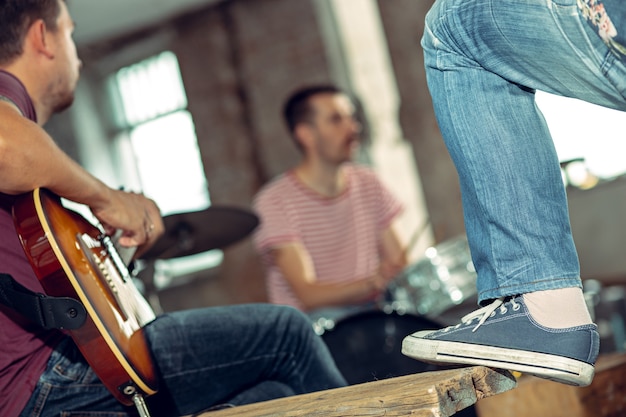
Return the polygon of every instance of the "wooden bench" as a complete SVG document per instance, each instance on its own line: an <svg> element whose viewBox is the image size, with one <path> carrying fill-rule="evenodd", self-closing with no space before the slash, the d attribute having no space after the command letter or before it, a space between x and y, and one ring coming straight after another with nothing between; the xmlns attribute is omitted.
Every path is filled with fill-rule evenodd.
<svg viewBox="0 0 626 417"><path fill-rule="evenodd" d="M521 376L518 381L518 387L514 390L497 397L488 398L477 403L476 410L479 417L619 417L626 416L626 353L613 353L600 356L596 364L596 371L594 379L591 385L587 387L575 387L530 376Z"/></svg>
<svg viewBox="0 0 626 417"><path fill-rule="evenodd" d="M428 372L376 381L329 390L306 394L204 413L200 417L325 417L368 416L404 416L408 415L424 417L448 417L486 397L502 393L515 387L517 382L509 372L476 366L456 369Z"/></svg>

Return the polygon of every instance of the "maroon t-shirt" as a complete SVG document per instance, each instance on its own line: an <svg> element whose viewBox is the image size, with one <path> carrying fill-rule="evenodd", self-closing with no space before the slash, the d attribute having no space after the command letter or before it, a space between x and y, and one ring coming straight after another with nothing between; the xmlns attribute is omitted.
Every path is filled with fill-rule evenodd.
<svg viewBox="0 0 626 417"><path fill-rule="evenodd" d="M41 374L44 370L53 347L61 337L61 332L54 330L46 330L24 318L9 307L0 304L0 415L17 416L27 403ZM7 273L24 286L35 292L44 292L27 259L17 236L11 214L12 196L0 193L0 272ZM23 84L11 74L0 70L0 100L8 100L17 106L25 117L36 122L36 114L31 100Z"/></svg>

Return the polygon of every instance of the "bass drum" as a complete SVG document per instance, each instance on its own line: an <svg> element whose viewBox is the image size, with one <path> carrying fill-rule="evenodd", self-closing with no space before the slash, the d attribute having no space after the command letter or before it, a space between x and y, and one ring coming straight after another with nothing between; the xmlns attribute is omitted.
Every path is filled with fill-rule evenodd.
<svg viewBox="0 0 626 417"><path fill-rule="evenodd" d="M322 337L329 349L338 367L350 385L383 379L439 369L436 365L429 364L407 357L401 353L402 341L406 336L417 331L439 329L440 325L428 319L409 314L401 314L379 310L372 310L355 314L337 321L332 328L324 330Z"/></svg>

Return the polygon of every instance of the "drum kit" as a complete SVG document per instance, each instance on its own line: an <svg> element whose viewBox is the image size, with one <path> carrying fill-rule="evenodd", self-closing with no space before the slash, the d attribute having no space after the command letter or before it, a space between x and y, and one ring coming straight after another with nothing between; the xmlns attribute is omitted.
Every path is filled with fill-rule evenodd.
<svg viewBox="0 0 626 417"><path fill-rule="evenodd" d="M373 307L331 317L315 317L314 328L327 344L339 368L350 384L360 383L444 368L410 359L401 354L401 344L405 336L420 330L433 330L456 324L463 316L477 309L476 274L465 235L459 236L427 249L423 258L406 268L394 278L388 287L385 298ZM601 353L626 352L626 285L604 285L599 281L586 278L583 282L583 291L591 316L598 326ZM467 409L468 417L474 411Z"/></svg>
<svg viewBox="0 0 626 417"><path fill-rule="evenodd" d="M474 310L476 305L476 275L465 236L460 236L427 249L424 257L406 268L391 281L383 298L374 306L354 311L344 316L318 317L313 323L313 327L327 345L340 370L350 384L439 369L439 367L414 360L401 354L401 344L404 337L416 331L436 329L456 323L467 312ZM140 258L145 264L139 275L143 284L146 297L158 312L160 307L153 279L154 261L183 257L229 246L246 237L259 225L259 218L254 214L241 208L224 206L212 206L205 210L164 216L165 234Z"/></svg>
<svg viewBox="0 0 626 417"><path fill-rule="evenodd" d="M401 345L404 337L416 331L437 329L459 322L463 315L476 309L477 298L476 287L476 275L465 236L460 236L428 249L422 259L404 269L389 285L385 297L374 307L355 312L343 317L335 318L318 317L313 324L314 328L327 344L332 355L348 383L352 384L434 370L442 368L409 358L401 354Z"/></svg>

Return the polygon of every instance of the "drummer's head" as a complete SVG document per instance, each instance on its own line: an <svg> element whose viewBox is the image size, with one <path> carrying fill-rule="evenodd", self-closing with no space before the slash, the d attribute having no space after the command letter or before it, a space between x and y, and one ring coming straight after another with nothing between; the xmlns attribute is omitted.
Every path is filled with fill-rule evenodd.
<svg viewBox="0 0 626 417"><path fill-rule="evenodd" d="M352 98L344 91L338 87L330 84L323 84L304 87L297 90L291 94L285 103L283 110L284 119L289 132L297 147L306 155L312 152L332 153L335 158L342 157L340 153L351 156L352 150L360 139L361 124L355 119L355 107Z"/></svg>

